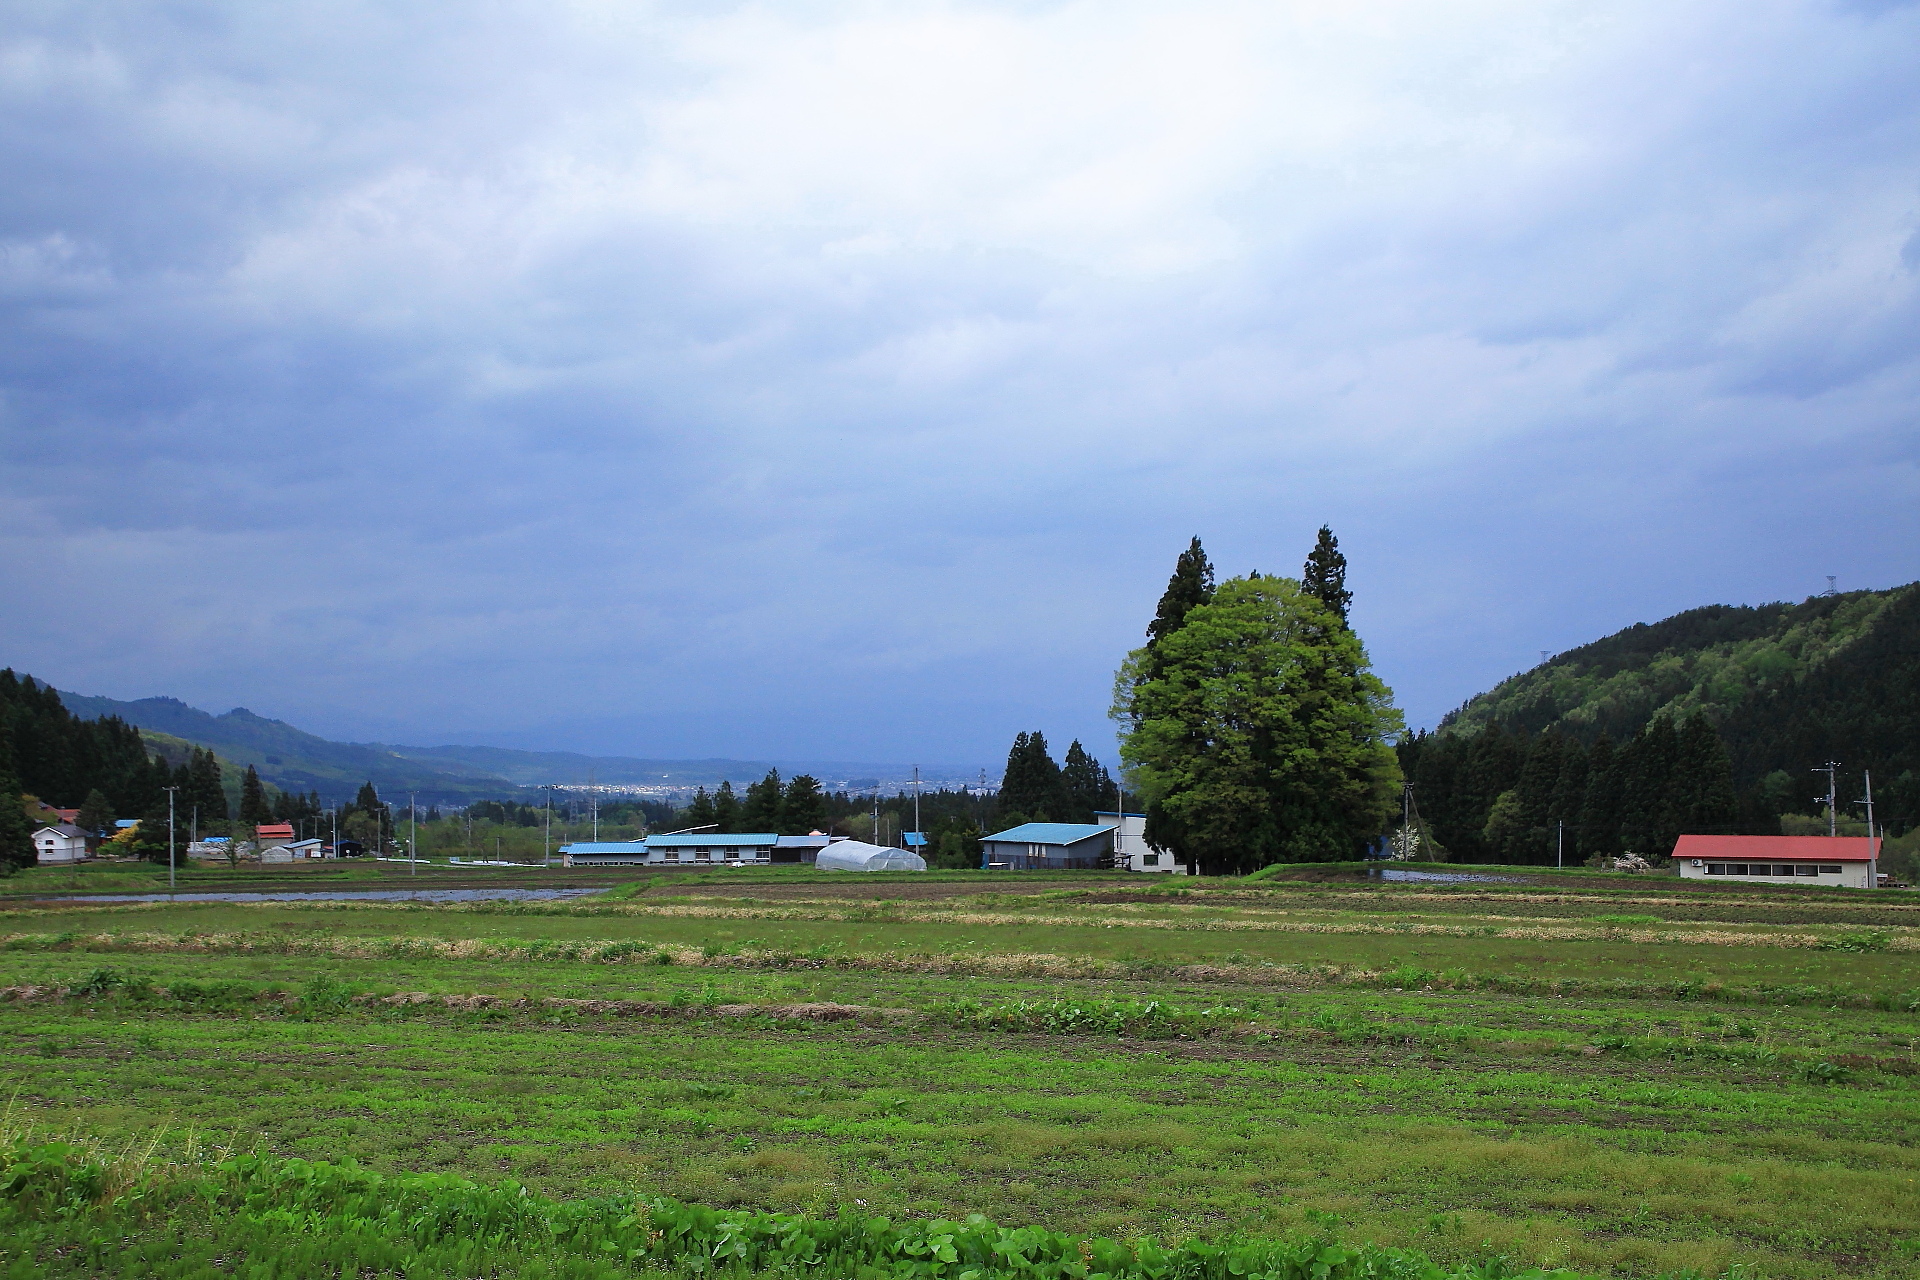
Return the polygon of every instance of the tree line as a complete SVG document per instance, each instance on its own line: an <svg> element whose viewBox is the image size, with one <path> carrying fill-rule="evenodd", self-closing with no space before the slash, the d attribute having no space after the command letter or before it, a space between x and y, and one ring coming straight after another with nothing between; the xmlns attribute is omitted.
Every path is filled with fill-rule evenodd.
<svg viewBox="0 0 1920 1280"><path fill-rule="evenodd" d="M1572 736L1552 729L1531 735L1509 731L1496 722L1473 735L1419 733L1401 741L1398 750L1427 856L1443 856L1453 861L1550 864L1561 858L1570 863L1634 853L1666 857L1680 833L1733 834L1779 830L1778 817L1741 812L1727 746L1706 716L1694 715L1679 721L1662 716L1619 745L1604 733L1589 747Z"/></svg>

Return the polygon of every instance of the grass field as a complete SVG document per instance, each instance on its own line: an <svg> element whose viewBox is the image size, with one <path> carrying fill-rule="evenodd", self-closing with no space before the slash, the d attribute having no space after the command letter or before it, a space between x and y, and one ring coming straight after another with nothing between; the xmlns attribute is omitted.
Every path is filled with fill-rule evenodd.
<svg viewBox="0 0 1920 1280"><path fill-rule="evenodd" d="M510 1178L547 1197L666 1195L709 1206L998 1223L1130 1240L1278 1238L1340 1219L1347 1239L1418 1250L1446 1264L1492 1256L1593 1274L1920 1275L1917 931L1907 895L1690 891L1670 880L1567 876L1485 886L1388 886L1359 877L1146 884L1125 877L845 876L786 870L625 879L610 894L559 904L49 904L0 909L0 1066L13 1099L9 1124L179 1153L192 1141L405 1174Z"/></svg>

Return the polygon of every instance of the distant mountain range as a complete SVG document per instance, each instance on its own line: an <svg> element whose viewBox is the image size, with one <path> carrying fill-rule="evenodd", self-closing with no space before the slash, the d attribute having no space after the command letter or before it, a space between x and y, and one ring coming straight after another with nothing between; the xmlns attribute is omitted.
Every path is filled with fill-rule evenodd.
<svg viewBox="0 0 1920 1280"><path fill-rule="evenodd" d="M810 772L833 790L897 785L910 775L910 767L893 764L824 761L660 760L474 746L407 747L384 744L335 742L239 707L218 716L167 696L125 701L59 691L62 702L73 714L90 720L113 714L149 733L166 735L213 749L220 757L255 768L266 782L291 792L319 791L326 800L349 796L368 780L385 796L417 791L421 804L461 805L474 800L508 798L526 787L587 783L680 789L757 780L773 767L786 774ZM922 771L928 780L967 778L970 770L945 768Z"/></svg>

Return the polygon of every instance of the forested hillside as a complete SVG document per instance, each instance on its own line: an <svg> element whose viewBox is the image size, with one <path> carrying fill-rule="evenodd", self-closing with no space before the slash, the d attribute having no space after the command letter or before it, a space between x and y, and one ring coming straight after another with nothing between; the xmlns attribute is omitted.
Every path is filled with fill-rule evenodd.
<svg viewBox="0 0 1920 1280"><path fill-rule="evenodd" d="M1554 856L1548 836L1566 826L1569 853L1664 852L1679 830L1778 833L1782 813L1813 813L1826 778L1811 771L1831 759L1839 762L1842 813L1856 816L1867 770L1875 778L1876 818L1895 835L1920 823L1920 583L1894 589L1816 597L1799 604L1705 607L1632 628L1559 655L1481 695L1402 748L1402 762L1431 833L1455 855L1542 862Z"/></svg>
<svg viewBox="0 0 1920 1280"><path fill-rule="evenodd" d="M512 793L518 788L479 769L418 762L381 747L332 741L238 707L217 717L173 698L159 697L127 702L62 692L57 697L77 716L125 721L142 729L204 745L241 764L254 766L265 781L292 792L317 791L332 800L344 800L368 779L385 792L416 791L426 802L455 804Z"/></svg>

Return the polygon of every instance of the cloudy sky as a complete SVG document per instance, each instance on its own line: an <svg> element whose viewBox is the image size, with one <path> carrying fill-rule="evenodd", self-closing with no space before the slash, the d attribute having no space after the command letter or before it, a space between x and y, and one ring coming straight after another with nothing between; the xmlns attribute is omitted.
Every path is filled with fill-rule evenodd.
<svg viewBox="0 0 1920 1280"><path fill-rule="evenodd" d="M1357 627L1415 725L1553 651L1687 607L1899 584L1920 576L1920 6L1862 0L1039 3L34 3L0 12L0 509L1 661L81 692L245 706L333 736L636 753L992 762L1020 728L1111 749L1110 673L1141 633L1180 548L1198 533L1223 572L1295 572L1323 521L1350 555Z"/></svg>

